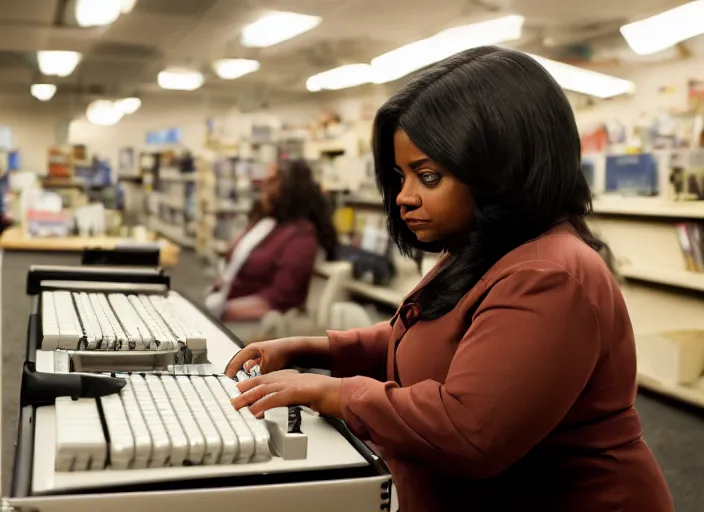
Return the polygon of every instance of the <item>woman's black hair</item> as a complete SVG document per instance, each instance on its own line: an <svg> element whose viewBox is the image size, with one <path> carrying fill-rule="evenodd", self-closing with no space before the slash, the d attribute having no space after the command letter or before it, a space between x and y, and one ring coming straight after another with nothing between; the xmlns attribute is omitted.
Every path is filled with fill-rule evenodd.
<svg viewBox="0 0 704 512"><path fill-rule="evenodd" d="M314 181L311 169L305 161L301 159L294 160L283 160L278 163L278 185L271 215L279 222L288 222L303 219L310 221L315 227L320 245L324 250L328 260L335 259L338 245L337 234L332 219L332 207L317 183ZM256 204L252 213L256 218L262 214L261 203Z"/></svg>
<svg viewBox="0 0 704 512"><path fill-rule="evenodd" d="M463 51L423 70L379 109L374 122L373 147L377 180L382 193L391 237L405 256L417 256L419 251L450 252L448 262L431 281L410 300L418 304L422 320L436 319L453 309L458 302L499 259L518 246L538 236L562 221L569 221L583 240L604 256L611 269L611 254L608 246L591 231L584 220L592 208L591 192L581 168L581 145L572 109L563 91L547 71L528 55L515 51L489 46ZM401 181L396 173L393 138L398 129L405 131L412 142L425 154L469 186L474 201L475 222L463 243L420 242L401 219L396 197L401 189Z"/></svg>

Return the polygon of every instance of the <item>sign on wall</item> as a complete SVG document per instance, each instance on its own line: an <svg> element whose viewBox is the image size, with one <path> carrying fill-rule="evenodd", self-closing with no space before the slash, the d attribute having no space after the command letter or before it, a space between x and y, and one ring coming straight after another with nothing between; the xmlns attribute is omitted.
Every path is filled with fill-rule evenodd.
<svg viewBox="0 0 704 512"><path fill-rule="evenodd" d="M171 128L167 129L147 132L146 137L146 143L149 144L159 145L168 144L180 144L182 141L182 133L180 128Z"/></svg>

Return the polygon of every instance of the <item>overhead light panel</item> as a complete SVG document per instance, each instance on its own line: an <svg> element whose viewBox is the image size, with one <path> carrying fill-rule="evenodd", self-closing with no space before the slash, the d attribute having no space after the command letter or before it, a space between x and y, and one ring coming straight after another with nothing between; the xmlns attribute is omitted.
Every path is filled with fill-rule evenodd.
<svg viewBox="0 0 704 512"><path fill-rule="evenodd" d="M49 101L55 94L57 89L56 85L52 84L33 84L30 88L31 95L40 101Z"/></svg>
<svg viewBox="0 0 704 512"><path fill-rule="evenodd" d="M373 72L372 67L368 64L348 64L311 76L306 83L307 89L312 92L324 90L337 90L361 85L373 82Z"/></svg>
<svg viewBox="0 0 704 512"><path fill-rule="evenodd" d="M124 115L129 115L134 113L140 108L142 103L140 99L136 97L128 97L115 102L118 109L122 111Z"/></svg>
<svg viewBox="0 0 704 512"><path fill-rule="evenodd" d="M77 24L82 27L92 27L109 25L115 21L121 14L123 7L123 0L76 0L75 7L75 16Z"/></svg>
<svg viewBox="0 0 704 512"><path fill-rule="evenodd" d="M495 19L448 29L428 38L408 44L377 57L371 63L375 83L386 83L400 78L461 51L480 46L497 44L520 39L524 20L521 15L511 15Z"/></svg>
<svg viewBox="0 0 704 512"><path fill-rule="evenodd" d="M114 125L120 121L124 115L123 111L117 106L116 102L108 100L96 100L89 105L86 112L86 116L89 122L95 125L102 126L110 126Z"/></svg>
<svg viewBox="0 0 704 512"><path fill-rule="evenodd" d="M562 88L575 92L604 99L635 92L635 84L630 81L555 61L534 55L530 55L549 72Z"/></svg>
<svg viewBox="0 0 704 512"><path fill-rule="evenodd" d="M165 89L173 90L192 91L201 87L204 82L204 77L202 73L193 70L181 68L169 68L160 72L157 79L159 86Z"/></svg>
<svg viewBox="0 0 704 512"><path fill-rule="evenodd" d="M704 0L697 0L679 6L651 17L622 26L620 30L627 43L636 54L643 55L652 54L676 45L688 39L704 34Z"/></svg>
<svg viewBox="0 0 704 512"><path fill-rule="evenodd" d="M233 80L254 72L260 69L260 64L257 60L241 59L223 59L215 62L213 66L216 73L221 79L229 80Z"/></svg>
<svg viewBox="0 0 704 512"><path fill-rule="evenodd" d="M137 0L121 0L121 13L123 14L127 14L131 12L134 8Z"/></svg>
<svg viewBox="0 0 704 512"><path fill-rule="evenodd" d="M302 34L318 26L322 21L321 17L288 12L275 11L246 26L242 31L241 40L241 44L246 47L256 47L260 48L272 46Z"/></svg>
<svg viewBox="0 0 704 512"><path fill-rule="evenodd" d="M66 77L73 72L81 59L82 55L81 53L70 51L41 51L37 53L38 66L40 71L43 75L50 76Z"/></svg>

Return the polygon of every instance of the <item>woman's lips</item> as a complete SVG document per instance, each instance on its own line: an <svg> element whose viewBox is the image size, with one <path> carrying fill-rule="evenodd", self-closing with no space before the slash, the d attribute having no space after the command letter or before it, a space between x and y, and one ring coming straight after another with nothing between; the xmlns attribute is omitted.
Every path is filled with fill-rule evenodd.
<svg viewBox="0 0 704 512"><path fill-rule="evenodd" d="M430 222L426 220L409 219L405 220L405 221L409 229L413 230L416 229L420 228L428 224Z"/></svg>

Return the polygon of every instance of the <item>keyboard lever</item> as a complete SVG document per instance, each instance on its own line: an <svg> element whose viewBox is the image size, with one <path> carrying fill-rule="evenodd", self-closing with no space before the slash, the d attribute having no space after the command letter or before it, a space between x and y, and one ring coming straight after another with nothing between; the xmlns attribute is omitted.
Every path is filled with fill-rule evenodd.
<svg viewBox="0 0 704 512"><path fill-rule="evenodd" d="M117 393L125 386L125 380L106 376L78 373L48 373L35 371L31 363L25 363L23 370L21 397L21 405L53 405L56 398L65 396L79 398L97 398Z"/></svg>

